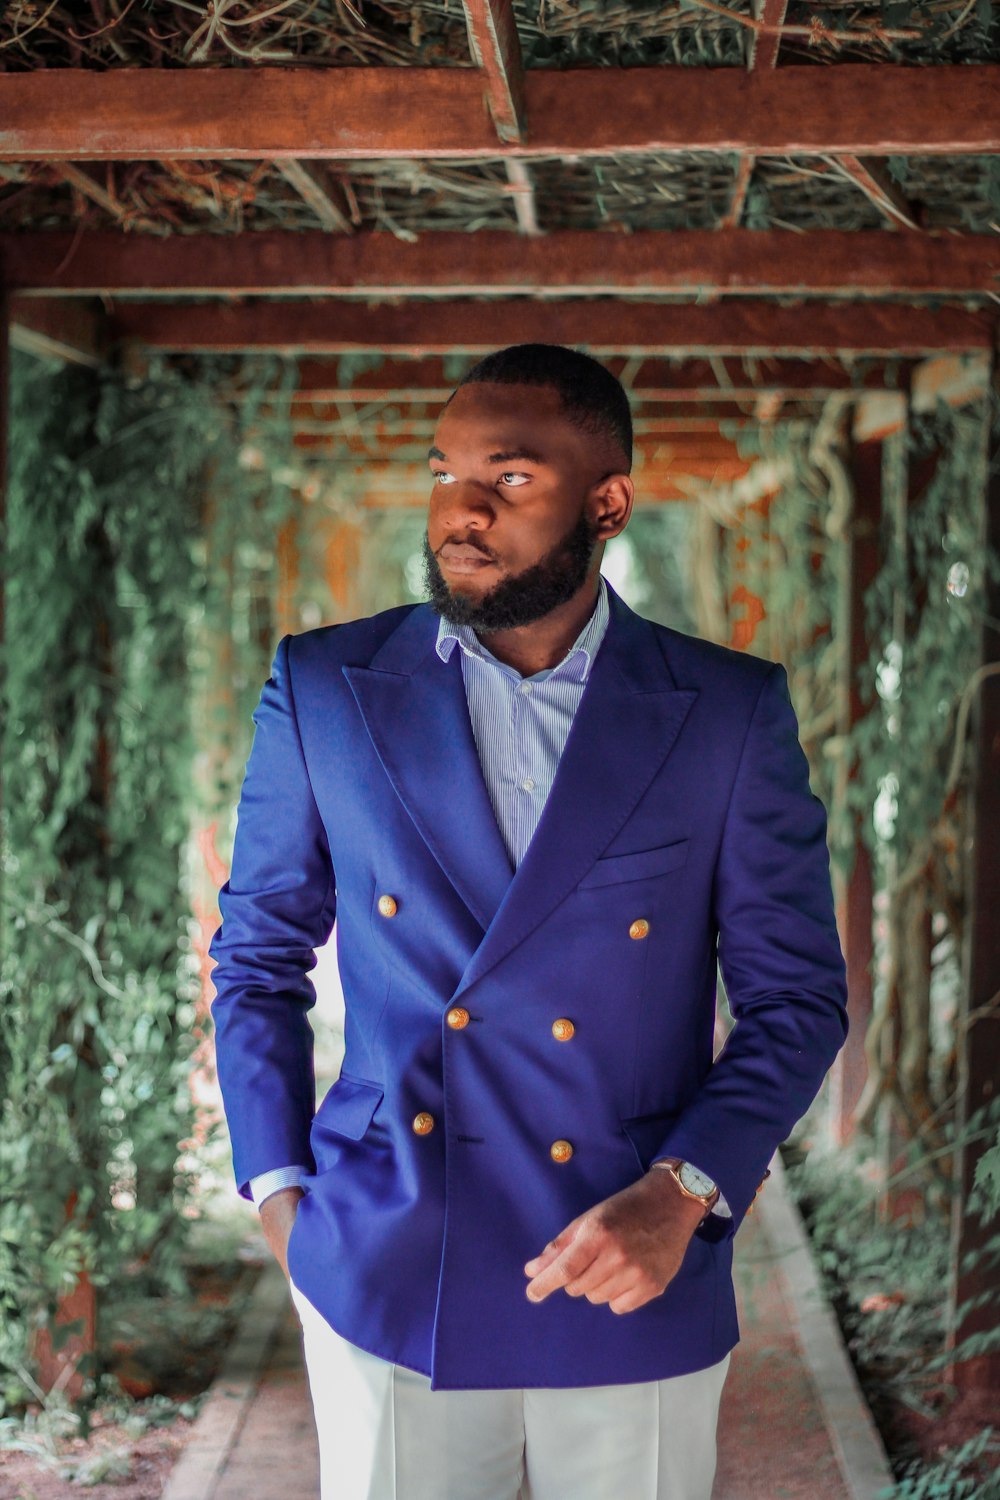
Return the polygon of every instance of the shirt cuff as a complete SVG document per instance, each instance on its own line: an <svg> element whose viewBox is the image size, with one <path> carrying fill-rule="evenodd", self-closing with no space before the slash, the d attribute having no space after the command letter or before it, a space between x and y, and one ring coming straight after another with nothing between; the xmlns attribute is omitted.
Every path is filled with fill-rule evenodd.
<svg viewBox="0 0 1000 1500"><path fill-rule="evenodd" d="M270 1170L249 1179L249 1187L254 1204L259 1208L266 1198L287 1187L300 1186L303 1179L309 1171L305 1166L293 1165Z"/></svg>

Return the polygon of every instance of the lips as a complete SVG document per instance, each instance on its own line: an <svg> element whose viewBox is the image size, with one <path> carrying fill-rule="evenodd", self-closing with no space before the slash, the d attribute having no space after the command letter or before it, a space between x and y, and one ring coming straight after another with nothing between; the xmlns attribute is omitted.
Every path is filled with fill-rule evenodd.
<svg viewBox="0 0 1000 1500"><path fill-rule="evenodd" d="M492 558L480 549L468 543L447 542L439 549L438 556L442 563L453 571L472 572L481 568L494 565Z"/></svg>

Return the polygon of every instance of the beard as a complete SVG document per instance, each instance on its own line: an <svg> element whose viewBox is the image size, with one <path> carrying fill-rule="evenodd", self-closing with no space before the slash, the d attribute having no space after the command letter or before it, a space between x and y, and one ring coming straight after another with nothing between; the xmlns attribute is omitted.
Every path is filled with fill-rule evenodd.
<svg viewBox="0 0 1000 1500"><path fill-rule="evenodd" d="M598 540L598 529L582 511L579 519L560 541L537 563L515 575L503 578L481 598L453 592L446 581L425 533L423 545L425 582L432 607L452 624L469 626L475 631L485 633L513 629L533 623L572 598L586 582ZM493 556L483 547L483 554Z"/></svg>

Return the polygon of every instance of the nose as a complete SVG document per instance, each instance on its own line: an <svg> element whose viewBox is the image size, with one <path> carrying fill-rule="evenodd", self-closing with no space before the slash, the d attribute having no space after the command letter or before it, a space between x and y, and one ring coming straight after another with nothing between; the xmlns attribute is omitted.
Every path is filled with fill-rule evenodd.
<svg viewBox="0 0 1000 1500"><path fill-rule="evenodd" d="M461 531L467 529L486 530L492 525L495 515L492 492L489 488L472 481L457 480L449 485L435 484L432 491L430 508L436 522L445 531Z"/></svg>

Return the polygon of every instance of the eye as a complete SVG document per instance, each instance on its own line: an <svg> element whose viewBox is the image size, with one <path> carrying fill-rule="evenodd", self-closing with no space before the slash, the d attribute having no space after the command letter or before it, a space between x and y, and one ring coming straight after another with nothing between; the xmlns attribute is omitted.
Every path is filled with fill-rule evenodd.
<svg viewBox="0 0 1000 1500"><path fill-rule="evenodd" d="M449 483L454 482L454 476L447 471L432 471L431 472L432 477L436 483Z"/></svg>
<svg viewBox="0 0 1000 1500"><path fill-rule="evenodd" d="M516 471L506 471L500 475L501 481L509 485L507 487L520 487L521 484L527 482L530 476Z"/></svg>

